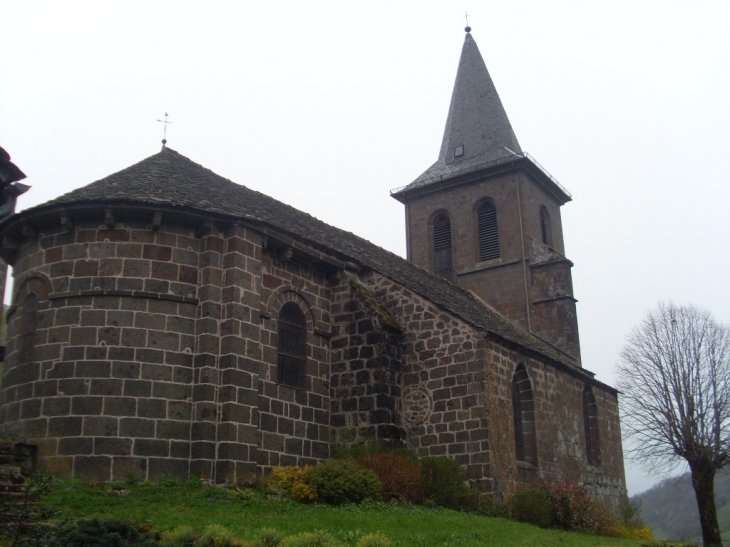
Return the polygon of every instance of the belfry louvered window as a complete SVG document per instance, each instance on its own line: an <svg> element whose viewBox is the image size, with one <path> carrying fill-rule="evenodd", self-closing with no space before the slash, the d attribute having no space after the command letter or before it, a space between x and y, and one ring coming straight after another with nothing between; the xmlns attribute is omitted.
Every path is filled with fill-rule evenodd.
<svg viewBox="0 0 730 547"><path fill-rule="evenodd" d="M278 324L278 367L277 377L278 383L297 388L305 388L305 383L307 340L306 318L300 307L295 302L287 302L282 307L279 313Z"/></svg>
<svg viewBox="0 0 730 547"><path fill-rule="evenodd" d="M540 209L540 220L541 230L542 242L547 245L552 245L551 228L549 215L546 208L543 205Z"/></svg>
<svg viewBox="0 0 730 547"><path fill-rule="evenodd" d="M498 258L500 257L500 251L496 209L492 203L488 202L484 202L479 208L477 212L479 248L479 260L483 261Z"/></svg>
<svg viewBox="0 0 730 547"><path fill-rule="evenodd" d="M451 281L453 280L452 236L451 235L451 227L449 217L445 214L440 214L435 220L433 225L434 245L434 270L436 274Z"/></svg>

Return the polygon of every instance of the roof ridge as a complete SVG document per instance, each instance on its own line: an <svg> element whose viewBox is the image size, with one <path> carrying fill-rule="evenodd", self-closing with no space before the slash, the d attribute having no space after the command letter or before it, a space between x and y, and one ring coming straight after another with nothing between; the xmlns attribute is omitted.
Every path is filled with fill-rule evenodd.
<svg viewBox="0 0 730 547"><path fill-rule="evenodd" d="M84 203L104 203L121 202L186 208L259 223L266 225L332 253L350 258L394 281L479 329L491 332L507 340L518 343L559 362L570 365L569 360L548 344L520 328L468 291L451 283L362 237L331 225L290 205L221 176L172 149L166 149L125 169L38 206L26 210L10 218L20 218L60 206Z"/></svg>

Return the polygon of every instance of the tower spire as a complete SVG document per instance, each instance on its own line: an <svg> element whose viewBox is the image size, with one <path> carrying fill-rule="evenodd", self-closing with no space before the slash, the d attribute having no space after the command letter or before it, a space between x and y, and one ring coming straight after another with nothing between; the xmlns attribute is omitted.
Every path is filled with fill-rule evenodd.
<svg viewBox="0 0 730 547"><path fill-rule="evenodd" d="M471 33L471 28L467 26L465 38L460 59L438 160L413 183L422 184L434 177L444 178L462 169L518 153L521 153L521 149L487 68Z"/></svg>

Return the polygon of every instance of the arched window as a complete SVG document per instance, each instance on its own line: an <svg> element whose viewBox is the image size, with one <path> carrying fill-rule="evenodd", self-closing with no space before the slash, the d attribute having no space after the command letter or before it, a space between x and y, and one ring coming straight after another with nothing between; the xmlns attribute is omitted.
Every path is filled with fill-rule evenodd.
<svg viewBox="0 0 730 547"><path fill-rule="evenodd" d="M434 250L434 270L436 274L450 281L453 281L453 269L452 246L451 226L449 217L443 213L437 216L433 224Z"/></svg>
<svg viewBox="0 0 730 547"><path fill-rule="evenodd" d="M597 407L595 396L590 385L586 384L583 391L583 411L587 460L589 465L598 466L601 464Z"/></svg>
<svg viewBox="0 0 730 547"><path fill-rule="evenodd" d="M33 361L34 338L37 322L38 296L32 292L25 296L22 308L22 313L20 334L18 340L18 355L19 363L27 363Z"/></svg>
<svg viewBox="0 0 730 547"><path fill-rule="evenodd" d="M478 209L477 214L479 249L479 260L482 261L494 259L500 257L500 250L496 208L491 202L484 202Z"/></svg>
<svg viewBox="0 0 730 547"><path fill-rule="evenodd" d="M306 321L303 311L295 302L287 302L281 308L278 319L278 364L277 379L278 383L297 388L305 388L307 341L307 334Z"/></svg>
<svg viewBox="0 0 730 547"><path fill-rule="evenodd" d="M530 380L524 365L520 364L515 371L511 384L513 415L513 423L515 440L516 460L537 466L537 460L534 399Z"/></svg>
<svg viewBox="0 0 730 547"><path fill-rule="evenodd" d="M540 221L542 242L546 245L552 246L551 228L549 215L547 210L543 205L540 209Z"/></svg>

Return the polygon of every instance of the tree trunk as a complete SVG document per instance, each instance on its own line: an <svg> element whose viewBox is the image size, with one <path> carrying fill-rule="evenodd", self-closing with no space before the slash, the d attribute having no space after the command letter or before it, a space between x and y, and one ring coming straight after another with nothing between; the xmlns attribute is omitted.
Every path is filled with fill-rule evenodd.
<svg viewBox="0 0 730 547"><path fill-rule="evenodd" d="M703 462L690 462L690 467L692 479L692 484L695 492L699 513L704 547L722 547L722 542L718 524L714 493L714 484L715 470L714 466L706 464Z"/></svg>

